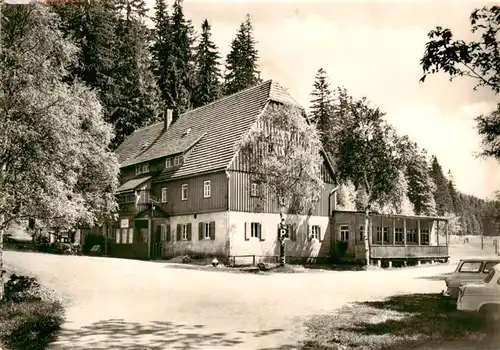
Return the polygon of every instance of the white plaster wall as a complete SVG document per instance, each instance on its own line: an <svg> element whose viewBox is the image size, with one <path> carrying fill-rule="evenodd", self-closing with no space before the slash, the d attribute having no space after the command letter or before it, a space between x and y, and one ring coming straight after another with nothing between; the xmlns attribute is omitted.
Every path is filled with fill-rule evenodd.
<svg viewBox="0 0 500 350"><path fill-rule="evenodd" d="M227 211L219 212L199 214L194 219L194 215L182 215L170 217L171 241L164 243L164 252L166 256L175 256L187 254L190 255L197 254L211 256L227 256L228 237L227 232ZM215 239L199 239L199 222L210 222L215 220ZM184 240L178 241L176 236L177 224L187 224L192 223L192 232L191 241Z"/></svg>
<svg viewBox="0 0 500 350"><path fill-rule="evenodd" d="M277 235L278 225L280 222L280 214L256 213L230 212L229 216L230 234L230 256L247 255L259 255L264 256L279 255L279 244ZM326 257L330 255L330 248L331 240L329 222L329 217L325 217L313 216L309 217L303 216L286 216L287 223L297 223L298 228L295 242L288 238L286 241L286 255L296 257ZM245 239L245 222L250 230L250 222L259 222L262 226L263 240L256 238ZM307 236L307 225L319 225L321 228L321 240L316 239L310 240Z"/></svg>

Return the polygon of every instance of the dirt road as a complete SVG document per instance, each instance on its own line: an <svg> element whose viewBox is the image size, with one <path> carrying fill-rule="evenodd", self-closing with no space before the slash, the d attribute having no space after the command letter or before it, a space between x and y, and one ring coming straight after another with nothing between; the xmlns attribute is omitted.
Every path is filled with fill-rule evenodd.
<svg viewBox="0 0 500 350"><path fill-rule="evenodd" d="M4 255L7 269L36 276L44 283L72 301L67 308L67 321L53 349L215 349L233 346L239 349L251 349L294 348L303 335L302 322L308 316L328 313L350 302L376 299L399 293L438 292L444 288L443 281L421 278L451 272L453 265L442 265L378 271L317 271L293 274L253 275L214 271L175 269L161 263L119 259L41 254L6 251Z"/></svg>

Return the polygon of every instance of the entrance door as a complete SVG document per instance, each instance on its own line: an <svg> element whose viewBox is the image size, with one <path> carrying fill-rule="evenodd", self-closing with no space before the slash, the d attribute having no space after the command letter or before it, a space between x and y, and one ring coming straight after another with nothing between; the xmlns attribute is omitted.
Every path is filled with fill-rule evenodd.
<svg viewBox="0 0 500 350"><path fill-rule="evenodd" d="M349 246L349 236L355 232L350 233L350 227L349 223L337 223L336 226L335 239L336 245L335 247L339 258L343 258L352 255L352 252Z"/></svg>
<svg viewBox="0 0 500 350"><path fill-rule="evenodd" d="M152 222L153 226L152 230L151 247L151 258L154 259L161 259L163 256L162 235L162 229L164 232L165 228L164 225L157 223Z"/></svg>

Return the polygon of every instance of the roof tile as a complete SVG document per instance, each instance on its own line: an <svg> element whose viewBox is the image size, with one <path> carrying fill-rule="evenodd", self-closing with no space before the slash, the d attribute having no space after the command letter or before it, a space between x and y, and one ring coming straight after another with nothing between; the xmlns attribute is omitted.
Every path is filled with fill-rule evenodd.
<svg viewBox="0 0 500 350"><path fill-rule="evenodd" d="M167 130L163 130L163 122L138 130L128 137L116 150L122 168L147 161L186 151L194 145L183 165L174 169L165 169L156 180L171 178L177 178L225 168L229 165L236 149L237 144L248 131L269 100L300 105L276 82L269 80L258 85L223 98L202 107L183 113ZM187 135L183 135L188 128L192 129Z"/></svg>

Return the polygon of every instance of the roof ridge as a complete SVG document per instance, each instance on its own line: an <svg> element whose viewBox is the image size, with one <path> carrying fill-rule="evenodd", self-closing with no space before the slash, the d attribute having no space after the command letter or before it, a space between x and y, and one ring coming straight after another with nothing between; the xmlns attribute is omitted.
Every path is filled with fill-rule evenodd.
<svg viewBox="0 0 500 350"><path fill-rule="evenodd" d="M271 83L270 90L270 99L273 99L279 102L283 103L284 101L277 96L273 95L278 91L275 90L279 88L291 101L293 105L294 103L304 109L304 107L288 92L288 88L286 88L277 81L272 79Z"/></svg>
<svg viewBox="0 0 500 350"><path fill-rule="evenodd" d="M273 79L269 79L265 81L263 81L263 82L245 89L223 97L207 104L187 111L178 116L178 120L181 116L183 116L207 107L216 103L218 103L227 99L243 93L248 91L252 89L255 89L264 85L270 83L270 94L271 92L271 86L274 80ZM164 121L160 121L160 122L155 123L135 130L134 133L144 130L151 127L159 125L164 123Z"/></svg>
<svg viewBox="0 0 500 350"><path fill-rule="evenodd" d="M263 82L253 86L247 88L226 96L221 97L221 98L211 102L205 105L189 110L182 114L183 115L191 113L198 110L209 106L235 96L241 94L250 90L255 89L262 86L273 82L273 79L269 79L265 81L263 81Z"/></svg>

